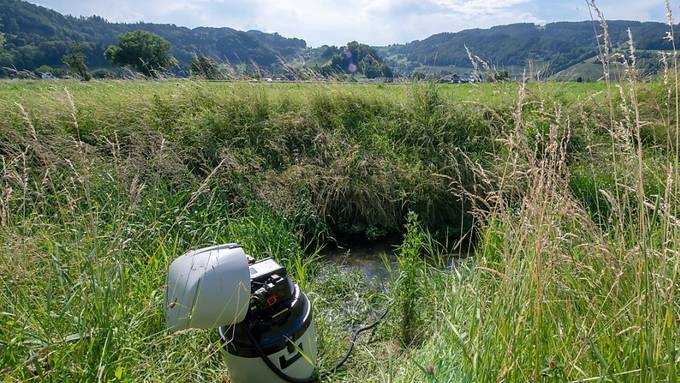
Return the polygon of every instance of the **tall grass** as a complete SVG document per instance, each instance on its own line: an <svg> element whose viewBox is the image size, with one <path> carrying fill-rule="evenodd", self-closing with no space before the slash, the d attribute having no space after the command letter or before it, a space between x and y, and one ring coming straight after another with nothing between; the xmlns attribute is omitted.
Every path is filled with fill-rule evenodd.
<svg viewBox="0 0 680 383"><path fill-rule="evenodd" d="M396 304L400 322L402 344L407 347L413 344L416 340L417 334L422 323L418 323L419 316L417 302L424 292L423 285L428 276L422 272L427 269L423 263L421 251L423 247L424 238L416 215L412 213L409 216L404 241L398 251L397 259L398 265L398 273L393 290L397 300Z"/></svg>
<svg viewBox="0 0 680 383"><path fill-rule="evenodd" d="M676 87L672 63L665 81L641 83L636 75L633 43L628 55L613 57L629 70L618 84L482 84L471 86L420 85L268 84L185 82L0 83L0 369L7 380L100 381L215 381L228 379L212 332L190 331L172 337L164 331L162 297L167 263L186 250L217 243L239 241L255 257L273 256L286 265L312 298L320 335L320 368L331 366L346 348L346 333L373 317L380 306L393 305L392 315L370 336L362 338L347 366L328 381L677 381L680 346L678 282L679 249L677 123L673 112ZM320 263L318 247L348 233L373 237L404 232L391 287L386 291L358 275ZM450 239L472 233L473 256L449 269Z"/></svg>
<svg viewBox="0 0 680 383"><path fill-rule="evenodd" d="M642 138L656 121L645 111L675 92L675 84L666 79L663 90L643 102L640 97L645 86L637 78L634 41L630 35L628 55L616 57L627 71L621 82L608 85L612 108L601 110L601 117L590 116L581 126L576 125L562 104L535 110L520 86L513 130L508 131L505 150L498 154L499 171L480 171L480 176L497 185L483 201L479 222L484 222L470 275L458 280L455 287L437 298L451 303L438 313L441 319L429 345L419 355L420 364L451 363L435 373L437 381L561 381L579 382L602 381L677 381L680 362L680 301L677 296L679 255L678 195L676 191L678 159L672 139L660 146L647 144ZM545 135L527 137L537 121L545 121ZM572 141L584 138L586 150L574 153ZM666 119L664 127L674 137L675 119ZM417 376L419 367L413 367L412 376Z"/></svg>
<svg viewBox="0 0 680 383"><path fill-rule="evenodd" d="M452 165L458 145L467 145L464 134L450 128L459 124L487 130L479 114L459 107L449 111L433 89L319 85L254 87L247 84L94 82L90 84L66 83L51 84L2 82L0 92L0 152L2 168L1 221L1 318L0 335L3 375L16 380L136 380L215 381L227 375L220 362L217 345L207 332L188 332L174 338L164 332L162 298L165 273L170 260L189 249L221 242L240 241L249 253L258 257L274 256L287 266L322 310L329 294L317 280L318 265L315 244L341 232L385 232L401 230L401 211L419 210L432 226L461 221L460 203L450 200L445 179L428 176L434 172L454 175ZM321 333L330 359L345 347L341 333L336 336ZM342 289L333 304L339 305L358 293ZM319 327L333 329L334 318L319 317ZM435 213L444 206L453 206L445 217ZM366 290L366 297L379 296L374 290ZM322 358L322 365L334 361Z"/></svg>

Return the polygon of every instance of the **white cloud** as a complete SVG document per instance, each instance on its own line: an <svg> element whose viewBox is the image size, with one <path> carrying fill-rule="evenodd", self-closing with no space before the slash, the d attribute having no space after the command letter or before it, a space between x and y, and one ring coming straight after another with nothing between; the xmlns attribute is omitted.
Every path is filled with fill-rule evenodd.
<svg viewBox="0 0 680 383"><path fill-rule="evenodd" d="M664 10L664 0L600 0L595 2L608 19L645 20L659 20L659 16L663 14ZM679 10L676 5L673 10Z"/></svg>
<svg viewBox="0 0 680 383"><path fill-rule="evenodd" d="M285 36L305 38L312 47L324 44L343 44L352 40L378 45L422 39L434 33L459 30L474 27L486 27L498 24L527 21L531 22L540 20L525 12L516 11L511 7L533 0L212 0L195 0L191 1L173 0L119 0L114 2L103 0L75 1L71 0L31 0L37 3L64 13L76 15L100 15L112 21L142 21L177 24L192 27L199 26L230 27L238 29L258 29L268 32L278 32Z"/></svg>
<svg viewBox="0 0 680 383"><path fill-rule="evenodd" d="M31 0L64 13L79 15L97 14L113 21L144 21L182 25L192 27L199 26L230 27L238 29L258 29L268 32L278 32L284 36L304 38L310 45L341 44L354 40L376 45L405 42L425 38L435 33L521 22L534 22L538 23L561 20L583 20L589 17L584 6L575 4L573 0L191 0L120 0L113 2L109 0L76 1L72 0ZM608 18L627 19L658 19L663 12L663 0L602 0L598 1Z"/></svg>
<svg viewBox="0 0 680 383"><path fill-rule="evenodd" d="M515 5L529 2L530 0L381 0L350 0L340 1L320 0L278 1L259 0L261 10L257 16L259 25L264 25L268 31L277 31L289 35L304 36L311 45L319 45L325 43L341 44L352 40L356 40L376 45L383 45L421 39L433 34L445 31L456 31L467 28L484 27L515 22L538 22L540 19L525 12L521 12L511 9Z"/></svg>

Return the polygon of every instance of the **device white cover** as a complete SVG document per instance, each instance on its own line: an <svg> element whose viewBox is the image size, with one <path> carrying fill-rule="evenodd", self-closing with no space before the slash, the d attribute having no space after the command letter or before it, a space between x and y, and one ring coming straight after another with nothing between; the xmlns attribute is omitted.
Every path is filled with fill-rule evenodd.
<svg viewBox="0 0 680 383"><path fill-rule="evenodd" d="M248 307L250 294L250 276L247 256L241 247L235 244L228 244L192 251L177 258L170 265L167 278L165 306L166 327L172 331L194 328L206 329L239 323L245 319Z"/></svg>

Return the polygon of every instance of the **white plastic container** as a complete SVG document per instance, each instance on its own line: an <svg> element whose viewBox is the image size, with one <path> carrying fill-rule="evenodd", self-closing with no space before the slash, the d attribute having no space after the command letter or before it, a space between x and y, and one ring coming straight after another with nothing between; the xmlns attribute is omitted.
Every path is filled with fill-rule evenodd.
<svg viewBox="0 0 680 383"><path fill-rule="evenodd" d="M312 318L312 304L287 274L286 270L273 259L266 259L256 263L245 253L240 245L228 244L193 251L179 257L169 266L165 302L166 326L172 331L194 328L207 329L218 328L231 383L282 383L292 380L281 378L281 374L295 380L310 381L314 377L317 354L316 331Z"/></svg>
<svg viewBox="0 0 680 383"><path fill-rule="evenodd" d="M241 246L234 244L226 244L207 248L190 252L175 259L171 265L168 272L165 302L165 314L167 327L172 331L194 328L208 329L243 321L247 313L251 288L248 262L248 258Z"/></svg>
<svg viewBox="0 0 680 383"><path fill-rule="evenodd" d="M317 361L317 338L315 326L312 320L311 305L305 295L300 293L296 286L297 297L291 308L290 315L285 321L279 324L275 324L265 331L258 331L254 334L262 349L274 366L287 376L297 379L309 379L315 374L315 365ZM284 383L285 381L275 374L263 361L258 353L243 332L242 326L248 326L247 322L234 326L224 326L219 329L220 336L223 346L223 354L226 361L231 381L236 382L261 382Z"/></svg>

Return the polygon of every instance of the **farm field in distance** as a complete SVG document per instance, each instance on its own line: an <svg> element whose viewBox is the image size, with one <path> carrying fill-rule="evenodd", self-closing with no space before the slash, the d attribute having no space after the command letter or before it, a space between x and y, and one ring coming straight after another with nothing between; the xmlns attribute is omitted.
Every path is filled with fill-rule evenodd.
<svg viewBox="0 0 680 383"><path fill-rule="evenodd" d="M680 373L680 178L677 88L672 77L644 82L591 83L399 84L209 82L185 80L139 81L0 81L0 371L3 381L229 381L215 331L194 330L169 335L163 317L164 282L169 262L189 250L218 243L240 242L254 258L274 257L286 266L311 299L318 328L321 370L331 368L346 352L350 330L366 324L387 306L392 311L370 336L361 336L348 363L324 382L527 382L676 381ZM323 261L323 249L356 241L378 241L395 236L401 239L388 281L371 280ZM449 268L451 254L470 254Z"/></svg>

